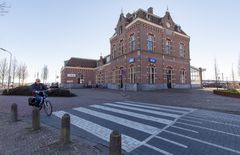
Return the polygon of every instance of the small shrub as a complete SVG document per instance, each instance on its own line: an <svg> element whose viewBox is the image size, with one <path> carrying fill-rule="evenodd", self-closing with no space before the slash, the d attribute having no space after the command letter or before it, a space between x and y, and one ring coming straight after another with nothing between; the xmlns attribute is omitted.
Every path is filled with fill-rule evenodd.
<svg viewBox="0 0 240 155"><path fill-rule="evenodd" d="M9 89L9 92L6 91L8 90L4 90L2 94L2 95L6 95L15 96L13 95L22 96L32 96L32 91L31 86L19 86L21 87L12 88L14 89ZM59 89L52 89L47 91L46 93L47 93L49 97L72 97L76 96L76 95L72 93L68 90L57 88Z"/></svg>
<svg viewBox="0 0 240 155"><path fill-rule="evenodd" d="M27 96L31 96L32 94L31 87L29 86L19 86L21 87L12 88L14 89L9 89L8 93L6 89L5 89L2 94L5 95L12 95Z"/></svg>
<svg viewBox="0 0 240 155"><path fill-rule="evenodd" d="M77 96L69 91L70 90L63 89L57 88L59 89L53 89L49 91L47 91L47 93L49 96L56 97L72 97Z"/></svg>
<svg viewBox="0 0 240 155"><path fill-rule="evenodd" d="M232 97L240 98L240 91L235 89L231 89L227 90L214 90L213 93L218 95Z"/></svg>

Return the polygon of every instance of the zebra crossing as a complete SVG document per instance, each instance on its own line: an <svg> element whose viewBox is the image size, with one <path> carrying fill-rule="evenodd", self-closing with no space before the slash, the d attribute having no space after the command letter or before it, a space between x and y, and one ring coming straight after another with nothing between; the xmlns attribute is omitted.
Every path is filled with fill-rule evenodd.
<svg viewBox="0 0 240 155"><path fill-rule="evenodd" d="M106 145L108 144L112 130L119 130L122 134L122 148L126 154L141 154L154 155L163 154L167 155L176 154L203 154L203 151L213 154L240 154L240 149L237 148L235 144L236 142L240 144L240 124L233 124L236 122L236 118L228 117L230 118L224 117L224 123L220 112L212 116L211 112L198 110L197 109L181 107L161 105L158 105L147 103L128 101L120 102L107 103L91 105L87 107L79 107L71 109L53 112L53 117L45 122L53 126L53 121L60 121L61 117L66 113L70 115L73 128L75 133L79 134L84 137L90 136L97 141Z"/></svg>

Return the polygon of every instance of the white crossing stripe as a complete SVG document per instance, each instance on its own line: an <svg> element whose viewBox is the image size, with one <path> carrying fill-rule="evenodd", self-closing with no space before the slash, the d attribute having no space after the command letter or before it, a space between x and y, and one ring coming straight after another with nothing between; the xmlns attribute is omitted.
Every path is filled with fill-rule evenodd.
<svg viewBox="0 0 240 155"><path fill-rule="evenodd" d="M180 146L184 148L188 148L188 146L182 144L168 139L158 136L155 137L155 138L163 140L176 145Z"/></svg>
<svg viewBox="0 0 240 155"><path fill-rule="evenodd" d="M181 118L178 120L181 120L194 123L201 124L202 124L202 122L191 120L185 118Z"/></svg>
<svg viewBox="0 0 240 155"><path fill-rule="evenodd" d="M147 147L148 147L156 151L165 155L174 155L164 150L158 148L154 146L150 145L146 143L146 144L143 145Z"/></svg>
<svg viewBox="0 0 240 155"><path fill-rule="evenodd" d="M68 114L70 115L71 119L71 124L75 125L77 127L82 129L91 134L95 135L95 136L108 142L109 142L111 131L112 133L112 130L89 121L76 116L69 113ZM136 139L133 138L126 135L122 134L122 147L126 152L130 152L135 149L141 145L141 142ZM61 111L57 111L59 112L53 112L53 116L54 115L60 118L67 112Z"/></svg>
<svg viewBox="0 0 240 155"><path fill-rule="evenodd" d="M166 119L155 117L147 115L137 113L123 110L118 109L114 108L106 107L108 106L95 105L91 105L91 107L92 107L108 111L117 113L126 115L142 119L150 121L152 121L164 124L169 124L173 122L173 121Z"/></svg>
<svg viewBox="0 0 240 155"><path fill-rule="evenodd" d="M80 107L78 108L74 108L74 110L76 110L93 116L110 121L111 121L118 124L137 130L150 134L154 134L158 132L159 130L158 128L148 125L133 121L119 117L103 113L92 110L85 108Z"/></svg>
<svg viewBox="0 0 240 155"><path fill-rule="evenodd" d="M198 139L188 136L173 132L165 130L164 132L165 132L175 135L185 138L195 141L199 142L200 143L206 144L212 146L222 149L232 152L240 154L240 151L236 150L223 146L212 143Z"/></svg>
<svg viewBox="0 0 240 155"><path fill-rule="evenodd" d="M183 130L195 133L199 133L199 132L194 130L188 129L174 125L173 126L169 126L171 127Z"/></svg>
<svg viewBox="0 0 240 155"><path fill-rule="evenodd" d="M190 112L196 109L191 108L187 108L174 106L170 106L155 104L147 103L137 102L131 101L127 101L125 102L140 104L149 106L162 107L173 109L176 109L181 110L186 112Z"/></svg>
<svg viewBox="0 0 240 155"><path fill-rule="evenodd" d="M148 106L136 104L127 103L123 102L114 102L116 103L126 105L137 107L145 108L157 110L162 110L170 112L183 113L181 114L186 113L187 113L187 112L176 110L169 109L157 107L150 107L148 104Z"/></svg>
<svg viewBox="0 0 240 155"><path fill-rule="evenodd" d="M180 117L181 115L167 113L153 110L149 110L140 108L131 107L122 105L118 105L110 103L105 103L105 105L106 105L122 108L132 110L144 112L158 115L171 117L176 118Z"/></svg>
<svg viewBox="0 0 240 155"><path fill-rule="evenodd" d="M177 123L185 125L194 127L198 128L212 131L221 133L233 136L240 137L240 135L227 132L221 131L222 130L217 130L209 128L196 125L186 123L180 122L175 122Z"/></svg>
<svg viewBox="0 0 240 155"><path fill-rule="evenodd" d="M186 118L195 120L199 120L203 121L208 122L219 124L225 125L228 126L239 127L240 129L240 126L238 125L233 124L229 123L221 122L213 120L204 119L195 117L194 116L186 115L183 117Z"/></svg>

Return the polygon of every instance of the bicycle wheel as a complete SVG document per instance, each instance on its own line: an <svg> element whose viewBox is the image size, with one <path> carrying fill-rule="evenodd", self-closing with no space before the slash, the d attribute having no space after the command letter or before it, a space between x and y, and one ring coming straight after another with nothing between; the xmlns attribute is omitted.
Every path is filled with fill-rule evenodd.
<svg viewBox="0 0 240 155"><path fill-rule="evenodd" d="M47 116L51 116L52 112L52 105L50 101L46 100L44 104L44 109L47 115Z"/></svg>

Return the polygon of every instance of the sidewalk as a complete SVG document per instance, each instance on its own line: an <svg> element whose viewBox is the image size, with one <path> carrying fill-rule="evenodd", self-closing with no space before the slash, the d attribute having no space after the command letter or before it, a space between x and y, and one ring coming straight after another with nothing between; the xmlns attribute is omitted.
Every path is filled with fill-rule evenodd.
<svg viewBox="0 0 240 155"><path fill-rule="evenodd" d="M17 122L13 122L9 121L10 115L4 113L0 113L0 155L28 155L32 154L37 155L64 155L69 154L69 155L73 154L84 155L106 155L108 150L105 146L97 145L83 139L77 138L71 135L72 142L68 145L64 145L59 142L60 130L41 124L41 129L38 131L33 131L31 128L31 121L24 118Z"/></svg>

